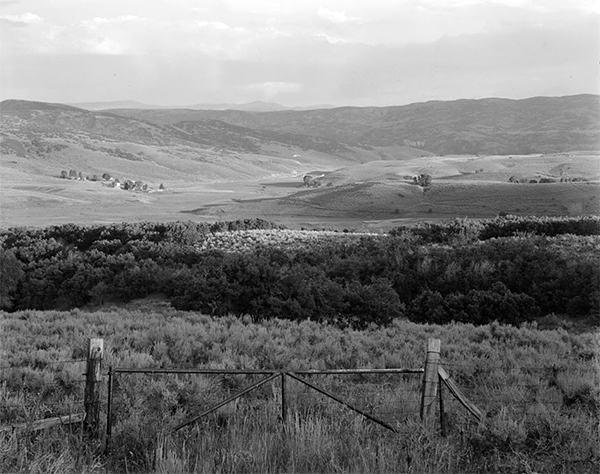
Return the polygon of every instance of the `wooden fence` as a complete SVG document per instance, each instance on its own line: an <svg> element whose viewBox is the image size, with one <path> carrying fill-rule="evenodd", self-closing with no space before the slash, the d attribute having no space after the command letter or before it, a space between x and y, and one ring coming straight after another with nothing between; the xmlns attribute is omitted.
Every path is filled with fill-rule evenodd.
<svg viewBox="0 0 600 474"><path fill-rule="evenodd" d="M86 430L91 436L97 437L99 433L100 408L101 404L100 395L100 388L102 381L102 362L104 357L103 346L103 339L96 339L88 339L88 345L86 365L84 400L84 411L67 415L59 416L22 423L0 426L0 433L7 432L36 431L51 428L57 426L83 422Z"/></svg>

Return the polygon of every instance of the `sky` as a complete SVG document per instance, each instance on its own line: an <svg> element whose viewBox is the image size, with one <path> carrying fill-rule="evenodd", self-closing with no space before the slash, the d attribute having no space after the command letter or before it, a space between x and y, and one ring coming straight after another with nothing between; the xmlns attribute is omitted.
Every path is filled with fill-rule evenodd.
<svg viewBox="0 0 600 474"><path fill-rule="evenodd" d="M0 99L19 99L66 103L130 100L161 106L269 101L291 106L335 105L370 106L400 105L431 100L475 99L489 97L514 98L600 93L600 0L183 0L0 0Z"/></svg>

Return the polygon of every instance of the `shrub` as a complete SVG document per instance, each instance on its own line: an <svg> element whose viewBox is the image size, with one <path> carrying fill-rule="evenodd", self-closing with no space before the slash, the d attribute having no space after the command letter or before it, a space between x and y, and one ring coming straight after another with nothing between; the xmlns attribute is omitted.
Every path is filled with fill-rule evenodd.
<svg viewBox="0 0 600 474"><path fill-rule="evenodd" d="M453 322L467 322L477 325L487 324L495 321L513 324L525 321L529 321L540 315L540 310L533 299L527 295L519 293L514 293L509 290L501 283L497 282L488 290L471 290L466 293L450 293L444 297L439 292L425 291L416 298L409 307L408 314L409 319L416 322L427 322L441 324Z"/></svg>

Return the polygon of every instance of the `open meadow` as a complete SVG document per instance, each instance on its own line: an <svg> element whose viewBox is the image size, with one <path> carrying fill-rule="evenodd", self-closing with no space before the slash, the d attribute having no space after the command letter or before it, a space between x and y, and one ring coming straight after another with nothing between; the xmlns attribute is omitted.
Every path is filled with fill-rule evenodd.
<svg viewBox="0 0 600 474"><path fill-rule="evenodd" d="M59 178L61 163L33 165L27 160L5 155L1 157L2 175L0 182L0 226L30 225L40 227L47 225L70 223L102 224L116 222L195 220L212 222L254 217L270 220L292 228L349 228L367 230L388 230L395 226L430 220L446 221L455 217L488 218L503 214L543 216L598 215L600 211L600 165L597 153L582 153L512 156L463 156L406 158L402 160L372 161L362 164L322 154L307 154L303 161L263 157L263 169L255 164L257 158L239 156L223 158L218 177L212 179L206 171L206 163L190 160L190 169L167 173L163 169L174 169L167 161L136 163L137 168L127 176L137 176L149 185L148 191L126 191L108 186L105 182L67 180ZM317 188L304 188L302 176L316 169L323 175ZM414 185L411 177L421 173L432 175L432 186L425 188ZM107 164L105 169L116 176L114 169ZM245 169L247 175L239 175L237 168ZM555 182L538 183L541 178ZM158 191L160 184L164 185L164 191ZM512 178L523 182L508 182Z"/></svg>

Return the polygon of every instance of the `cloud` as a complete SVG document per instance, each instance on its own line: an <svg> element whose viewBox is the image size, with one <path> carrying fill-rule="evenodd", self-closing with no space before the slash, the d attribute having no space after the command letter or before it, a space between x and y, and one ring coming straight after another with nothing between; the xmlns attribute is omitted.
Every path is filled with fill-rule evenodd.
<svg viewBox="0 0 600 474"><path fill-rule="evenodd" d="M317 33L311 36L314 36L312 37L323 39L329 43L331 44L335 44L340 45L349 43L345 39L327 34L328 33Z"/></svg>
<svg viewBox="0 0 600 474"><path fill-rule="evenodd" d="M91 21L96 24L117 23L123 23L135 21L142 21L145 19L139 16L131 15L122 15L122 16L110 18L102 17L96 17Z"/></svg>
<svg viewBox="0 0 600 474"><path fill-rule="evenodd" d="M12 15L4 15L0 16L0 20L1 20L14 26L25 26L29 25L40 24L44 22L43 18L33 13L28 12L28 13Z"/></svg>
<svg viewBox="0 0 600 474"><path fill-rule="evenodd" d="M360 18L352 17L348 17L344 11L340 11L330 10L326 8L323 7L319 8L317 13L319 17L330 22L338 24L347 23L354 23L362 21Z"/></svg>
<svg viewBox="0 0 600 474"><path fill-rule="evenodd" d="M207 27L209 26L217 30L228 30L232 28L228 25L222 22L218 21L196 21L196 24L200 27Z"/></svg>

